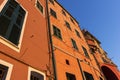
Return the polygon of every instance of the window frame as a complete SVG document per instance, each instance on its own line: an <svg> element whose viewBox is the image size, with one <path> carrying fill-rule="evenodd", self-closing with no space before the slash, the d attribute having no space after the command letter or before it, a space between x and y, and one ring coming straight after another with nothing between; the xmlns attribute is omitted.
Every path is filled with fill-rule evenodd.
<svg viewBox="0 0 120 80"><path fill-rule="evenodd" d="M41 4L40 0L36 0L35 2L35 6L39 12L43 15L45 15L45 9L43 5ZM43 12L38 8L37 3L38 1L43 10Z"/></svg>
<svg viewBox="0 0 120 80"><path fill-rule="evenodd" d="M62 40L62 34L60 29L54 25L53 26L53 35Z"/></svg>
<svg viewBox="0 0 120 80"><path fill-rule="evenodd" d="M4 66L8 67L8 69L5 80L10 80L12 72L13 66L12 64L5 61L1 59L0 60L0 64Z"/></svg>
<svg viewBox="0 0 120 80"><path fill-rule="evenodd" d="M24 17L24 21L23 22L21 31L20 36L18 42L19 40L19 44L17 45L14 44L5 38L1 36L0 37L0 42L9 47L18 52L20 52L22 41L23 36L25 27L28 14L28 11L21 5L20 5L18 1L16 1L19 5L22 9L23 8L26 13ZM4 0L2 4L0 6L0 12L1 12L6 4L7 4L8 0Z"/></svg>
<svg viewBox="0 0 120 80"><path fill-rule="evenodd" d="M52 16L57 19L57 13L51 8L50 7L50 12L51 16Z"/></svg>
<svg viewBox="0 0 120 80"><path fill-rule="evenodd" d="M65 26L70 30L72 30L69 22L65 21Z"/></svg>
<svg viewBox="0 0 120 80"><path fill-rule="evenodd" d="M88 78L89 75L89 77L90 78L91 77L93 79L89 79L90 80L94 80L94 79L93 75L85 71L83 71L84 75L86 79L86 80L89 80L86 78Z"/></svg>
<svg viewBox="0 0 120 80"><path fill-rule="evenodd" d="M46 80L46 76L45 73L42 72L38 70L31 67L28 67L28 79L26 80L30 80L31 75L31 71L33 71L40 74L44 76L44 80Z"/></svg>
<svg viewBox="0 0 120 80"><path fill-rule="evenodd" d="M87 58L91 58L90 57L87 50L83 45L82 47L82 51L83 49L84 54Z"/></svg>
<svg viewBox="0 0 120 80"><path fill-rule="evenodd" d="M75 40L71 38L72 47L76 50L78 50L78 48L77 44Z"/></svg>
<svg viewBox="0 0 120 80"><path fill-rule="evenodd" d="M75 28L75 32L78 37L81 38L80 34Z"/></svg>

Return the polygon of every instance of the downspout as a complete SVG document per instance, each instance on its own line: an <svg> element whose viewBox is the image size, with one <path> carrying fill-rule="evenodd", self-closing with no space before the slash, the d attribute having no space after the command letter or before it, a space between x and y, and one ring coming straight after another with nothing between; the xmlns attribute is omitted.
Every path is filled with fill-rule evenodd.
<svg viewBox="0 0 120 80"><path fill-rule="evenodd" d="M80 62L81 61L77 58L78 65L81 73L82 75L83 80L87 80L86 79L83 72Z"/></svg>
<svg viewBox="0 0 120 80"><path fill-rule="evenodd" d="M56 70L56 66L55 57L53 51L54 53L53 46L53 45L51 33L51 29L50 26L51 28L50 23L49 13L48 4L48 0L46 0L46 13L48 25L48 34L50 42L49 40L50 44L50 45L52 56L52 61L54 74L54 80L57 80L57 77L56 72L57 74Z"/></svg>

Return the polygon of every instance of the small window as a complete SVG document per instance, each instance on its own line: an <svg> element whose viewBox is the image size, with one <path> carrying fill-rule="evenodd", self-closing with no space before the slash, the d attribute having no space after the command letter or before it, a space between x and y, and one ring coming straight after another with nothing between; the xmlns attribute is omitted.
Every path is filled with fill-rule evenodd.
<svg viewBox="0 0 120 80"><path fill-rule="evenodd" d="M71 22L75 24L74 20L71 18L70 17Z"/></svg>
<svg viewBox="0 0 120 80"><path fill-rule="evenodd" d="M77 36L80 37L80 33L76 30L75 31Z"/></svg>
<svg viewBox="0 0 120 80"><path fill-rule="evenodd" d="M43 7L38 0L36 4L37 7L40 11L41 12L43 13Z"/></svg>
<svg viewBox="0 0 120 80"><path fill-rule="evenodd" d="M53 17L57 18L56 12L54 10L50 9L50 12Z"/></svg>
<svg viewBox="0 0 120 80"><path fill-rule="evenodd" d="M49 0L53 5L54 5L54 0Z"/></svg>
<svg viewBox="0 0 120 80"><path fill-rule="evenodd" d="M60 39L62 39L61 33L60 29L59 29L55 26L53 24L53 29L54 35Z"/></svg>
<svg viewBox="0 0 120 80"><path fill-rule="evenodd" d="M76 78L74 74L68 73L66 71L66 74L67 80L76 80Z"/></svg>
<svg viewBox="0 0 120 80"><path fill-rule="evenodd" d="M84 71L84 73L86 80L94 80L93 76L91 76L93 75L89 73Z"/></svg>
<svg viewBox="0 0 120 80"><path fill-rule="evenodd" d="M74 49L78 50L77 44L76 44L75 40L71 39L72 44Z"/></svg>
<svg viewBox="0 0 120 80"><path fill-rule="evenodd" d="M31 73L30 80L44 80L44 76L39 73L35 72L36 71L31 71Z"/></svg>
<svg viewBox="0 0 120 80"><path fill-rule="evenodd" d="M69 60L66 59L66 64L69 65L70 65Z"/></svg>
<svg viewBox="0 0 120 80"><path fill-rule="evenodd" d="M64 10L62 10L62 13L65 17L66 15L66 14Z"/></svg>
<svg viewBox="0 0 120 80"><path fill-rule="evenodd" d="M5 66L0 64L0 80L6 80L6 76L8 71L8 67Z"/></svg>
<svg viewBox="0 0 120 80"><path fill-rule="evenodd" d="M89 57L88 53L86 49L86 47L85 49L82 45L83 52L84 50L84 54L88 59Z"/></svg>
<svg viewBox="0 0 120 80"><path fill-rule="evenodd" d="M26 12L25 11L15 0L8 0L8 1L2 10L0 14L0 36L1 36L5 38L14 44L17 45L19 44L20 33L21 33L22 28L25 17Z"/></svg>
<svg viewBox="0 0 120 80"><path fill-rule="evenodd" d="M70 24L66 21L65 20L65 24L67 27L68 28L71 30Z"/></svg>

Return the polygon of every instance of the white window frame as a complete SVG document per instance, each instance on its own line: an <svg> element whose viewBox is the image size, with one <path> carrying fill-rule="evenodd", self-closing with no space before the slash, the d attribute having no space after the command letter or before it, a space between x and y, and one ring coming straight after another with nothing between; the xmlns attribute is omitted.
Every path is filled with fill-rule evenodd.
<svg viewBox="0 0 120 80"><path fill-rule="evenodd" d="M0 64L8 67L8 72L7 72L5 80L10 80L11 75L13 67L13 65L5 61L0 59Z"/></svg>
<svg viewBox="0 0 120 80"><path fill-rule="evenodd" d="M20 36L19 41L19 42L18 46L14 44L8 40L1 36L0 37L0 42L4 44L9 47L18 52L20 52L22 41L25 27L26 21L27 21L28 11L21 5L20 4L17 0L16 2L18 3L19 3L19 4L25 11L26 12L24 20L22 27ZM2 4L0 6L0 12L1 12L8 0L4 0Z"/></svg>
<svg viewBox="0 0 120 80"><path fill-rule="evenodd" d="M32 71L36 72L44 76L44 80L46 80L46 76L45 73L42 72L38 70L31 67L28 67L28 79L26 80L30 80L31 72Z"/></svg>
<svg viewBox="0 0 120 80"><path fill-rule="evenodd" d="M45 17L45 9L40 0L36 0L35 2L35 6L40 13L41 14ZM38 9L36 3L37 5L37 1L40 3L43 8L43 13Z"/></svg>

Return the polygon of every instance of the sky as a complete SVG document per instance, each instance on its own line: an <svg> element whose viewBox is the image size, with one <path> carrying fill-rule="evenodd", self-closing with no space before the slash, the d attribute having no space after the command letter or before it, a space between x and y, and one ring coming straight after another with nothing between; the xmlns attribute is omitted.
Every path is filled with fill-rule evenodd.
<svg viewBox="0 0 120 80"><path fill-rule="evenodd" d="M58 0L58 1L73 17L79 22L81 29L86 29L96 37L101 43L102 48L108 53L108 57L117 65L119 70L120 70L120 0Z"/></svg>

